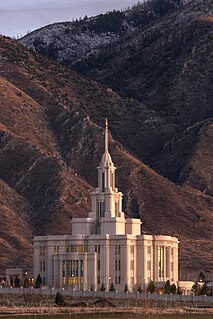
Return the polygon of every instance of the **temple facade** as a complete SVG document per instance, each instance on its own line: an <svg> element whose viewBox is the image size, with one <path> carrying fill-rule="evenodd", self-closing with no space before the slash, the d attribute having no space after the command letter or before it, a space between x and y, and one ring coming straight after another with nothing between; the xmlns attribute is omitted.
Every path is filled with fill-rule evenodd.
<svg viewBox="0 0 213 319"><path fill-rule="evenodd" d="M143 290L152 279L159 287L164 285L167 280L177 285L178 279L178 238L161 235L148 235L142 233L142 223L140 219L130 218L125 218L125 214L122 210L122 198L123 194L119 192L115 185L115 175L116 169L108 150L108 123L106 123L105 136L105 150L98 168L98 185L94 192L91 193L91 211L86 218L72 218L72 234L68 235L36 236L33 241L34 252L33 263L33 275L36 280L39 273L45 286L59 288L69 288L77 290L98 290L104 286L106 290L110 290L112 284L117 291L123 291L126 285L130 291L136 289L140 286Z"/></svg>

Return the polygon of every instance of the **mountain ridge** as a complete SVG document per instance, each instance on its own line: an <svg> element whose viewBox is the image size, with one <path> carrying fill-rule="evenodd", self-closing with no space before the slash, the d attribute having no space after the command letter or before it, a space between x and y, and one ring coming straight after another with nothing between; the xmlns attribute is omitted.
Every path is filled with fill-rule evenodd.
<svg viewBox="0 0 213 319"><path fill-rule="evenodd" d="M35 31L20 40L24 45L57 61L102 84L125 97L144 104L149 112L154 112L155 119L160 118L162 125L168 129L159 131L159 127L146 137L151 139L146 151L146 142L142 139L143 149L139 151L140 140L135 141L136 147L129 149L139 158L161 174L175 182L182 184L187 178L187 170L185 170L185 161L181 166L175 153L169 154L178 165L176 172L171 174L171 168L165 166L164 161L160 162L165 153L165 145L169 145L174 139L180 142L187 140L187 130L195 125L200 125L204 120L212 122L213 115L212 104L212 82L213 66L211 57L212 43L213 6L210 0L183 1L167 0L163 1L153 0L123 12L114 12L72 23L60 23L57 30L57 24ZM188 184L212 195L212 185L209 181L208 174L203 175L197 170L191 170L192 177L188 180ZM75 34L87 39L87 35L94 36L113 37L111 43L106 45L91 42L85 57L81 50L82 43L75 42ZM34 40L43 42L42 46L34 46ZM49 45L51 46L52 57L46 51ZM196 148L197 138L193 137L194 143L193 148ZM74 47L73 54L66 48ZM81 59L74 55L79 50ZM140 111L131 110L140 117ZM116 25L115 17L120 17ZM209 156L213 156L212 147ZM102 21L105 29L100 27ZM45 37L49 39L45 45ZM142 136L140 129L138 135ZM113 26L116 31L111 31ZM198 183L200 178L203 183ZM99 26L95 29L94 24ZM70 31L65 32L68 27ZM209 142L211 137L209 132Z"/></svg>
<svg viewBox="0 0 213 319"><path fill-rule="evenodd" d="M211 254L213 217L212 212L213 202L211 196L186 185L180 186L160 175L142 161L145 152L157 155L176 130L181 136L182 126L168 122L153 110L149 110L146 105L133 99L122 98L118 93L93 81L86 79L72 71L41 56L32 53L16 42L2 36L0 40L1 74L0 85L2 100L1 98L0 153L0 179L10 187L14 198L16 192L23 202L18 212L12 207L12 212L19 216L23 206L29 219L27 223L28 231L23 235L28 251L23 265L31 265L32 255L30 237L36 234L52 234L70 232L70 219L74 216L82 217L88 215L90 204L89 193L96 184L96 168L103 152L103 125L105 117L109 117L110 129L110 152L117 169L117 186L124 194L124 210L130 216L142 218L144 232L175 235L180 239L180 278L186 279L195 278L200 270L204 270L210 278L212 271ZM9 254L10 262L4 262L5 267L19 260L19 264L23 262L22 256ZM6 232L10 232L9 220L5 226ZM5 204L0 211L5 214ZM1 261L5 260L5 255L1 255ZM202 250L203 258L197 253ZM8 245L13 239L5 241ZM18 228L16 236L20 232Z"/></svg>

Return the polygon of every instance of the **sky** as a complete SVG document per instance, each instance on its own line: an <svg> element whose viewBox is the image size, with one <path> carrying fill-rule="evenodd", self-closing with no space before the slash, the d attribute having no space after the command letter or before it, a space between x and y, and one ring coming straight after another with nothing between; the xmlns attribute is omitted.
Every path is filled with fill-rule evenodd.
<svg viewBox="0 0 213 319"><path fill-rule="evenodd" d="M0 34L6 35L11 37L24 36L28 31L32 31L43 26L56 22L65 21L70 21L73 19L86 16L92 16L116 9L124 9L132 5L138 1L136 0L0 0Z"/></svg>

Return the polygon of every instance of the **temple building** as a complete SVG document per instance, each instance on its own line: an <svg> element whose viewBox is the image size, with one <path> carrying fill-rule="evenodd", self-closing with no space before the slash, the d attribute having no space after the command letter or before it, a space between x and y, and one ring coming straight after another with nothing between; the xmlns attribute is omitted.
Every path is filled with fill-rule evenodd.
<svg viewBox="0 0 213 319"><path fill-rule="evenodd" d="M167 280L177 285L178 279L178 238L161 235L151 235L143 234L142 229L142 223L140 219L130 218L125 218L125 214L122 210L122 198L123 194L119 192L115 185L115 175L116 169L108 150L108 124L106 121L105 138L105 150L98 168L98 186L91 194L91 211L86 218L72 218L72 234L64 235L40 236L34 237L33 244L34 249L33 266L33 275L35 279L39 274L42 278L43 284L49 287L71 288L77 290L99 290L104 285L105 289L109 290L112 283L117 291L123 291L127 284L130 291L138 288L140 286L143 290L152 279L157 286L163 286Z"/></svg>

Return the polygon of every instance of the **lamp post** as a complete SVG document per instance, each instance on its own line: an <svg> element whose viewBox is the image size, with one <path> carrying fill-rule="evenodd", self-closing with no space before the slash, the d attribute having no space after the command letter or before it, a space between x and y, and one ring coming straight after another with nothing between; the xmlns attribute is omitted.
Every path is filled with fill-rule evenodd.
<svg viewBox="0 0 213 319"><path fill-rule="evenodd" d="M28 273L26 271L24 274L24 288L28 288L28 278L27 277Z"/></svg>
<svg viewBox="0 0 213 319"><path fill-rule="evenodd" d="M74 292L74 274L72 274L72 296Z"/></svg>
<svg viewBox="0 0 213 319"><path fill-rule="evenodd" d="M109 275L109 286L108 290L110 291L111 286L110 285L111 277Z"/></svg>

